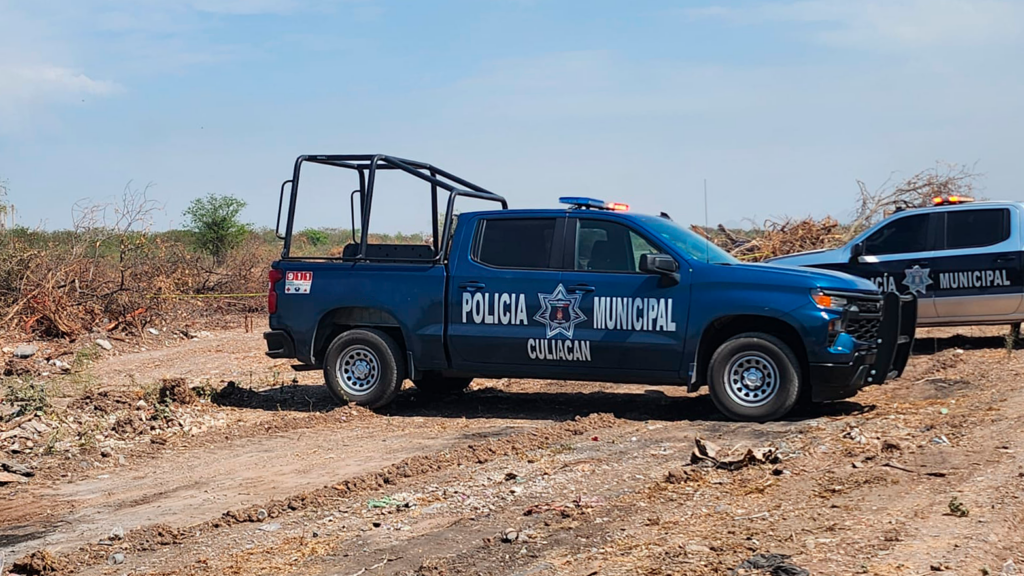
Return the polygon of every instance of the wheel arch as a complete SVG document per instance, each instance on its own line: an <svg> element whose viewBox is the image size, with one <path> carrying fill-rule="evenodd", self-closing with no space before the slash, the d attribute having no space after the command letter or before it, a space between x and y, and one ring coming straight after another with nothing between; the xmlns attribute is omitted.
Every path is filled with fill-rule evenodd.
<svg viewBox="0 0 1024 576"><path fill-rule="evenodd" d="M403 353L407 353L408 347L407 342L403 328L395 316L386 310L368 307L339 307L324 314L319 321L314 334L312 348L314 364L322 364L328 348L337 336L349 330L357 328L371 328L381 331L389 336L396 342Z"/></svg>
<svg viewBox="0 0 1024 576"><path fill-rule="evenodd" d="M775 317L759 315L733 315L719 318L709 323L701 334L698 346L694 378L688 387L689 392L694 392L707 383L708 369L713 354L725 341L737 335L752 332L759 332L774 336L787 345L797 357L800 364L799 368L802 381L807 382L809 371L806 346L797 328L784 320Z"/></svg>

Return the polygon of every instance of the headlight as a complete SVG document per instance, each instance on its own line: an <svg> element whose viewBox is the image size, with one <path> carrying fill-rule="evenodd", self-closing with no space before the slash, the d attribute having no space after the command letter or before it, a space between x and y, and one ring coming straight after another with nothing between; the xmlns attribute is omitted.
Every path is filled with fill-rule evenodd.
<svg viewBox="0 0 1024 576"><path fill-rule="evenodd" d="M816 289L811 291L811 298L817 306L824 309L841 310L847 305L848 301L847 299L839 296L829 294L820 290Z"/></svg>

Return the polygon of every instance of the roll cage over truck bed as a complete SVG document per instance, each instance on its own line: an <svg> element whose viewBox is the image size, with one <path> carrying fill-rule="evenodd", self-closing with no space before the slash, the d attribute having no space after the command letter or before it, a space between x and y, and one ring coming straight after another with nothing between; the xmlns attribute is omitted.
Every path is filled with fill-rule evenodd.
<svg viewBox="0 0 1024 576"><path fill-rule="evenodd" d="M281 260L290 260L296 207L302 166L306 162L352 170L358 174L359 188L350 193L350 205L353 242L346 246L342 256L324 259L347 261L406 262L440 263L445 261L453 228L454 206L457 196L496 202L504 209L508 208L505 198L444 170L426 163L384 155L304 155L297 158L294 165L292 179L282 182L275 231L277 237L284 241ZM431 253L428 258L419 245L369 245L368 237L376 178L378 170L400 170L430 184L432 235ZM443 230L438 235L439 213L439 189L448 192ZM290 187L285 233L281 234L281 217L284 205L285 190ZM357 229L355 202L358 195L361 214ZM361 231L357 242L355 236L357 230Z"/></svg>

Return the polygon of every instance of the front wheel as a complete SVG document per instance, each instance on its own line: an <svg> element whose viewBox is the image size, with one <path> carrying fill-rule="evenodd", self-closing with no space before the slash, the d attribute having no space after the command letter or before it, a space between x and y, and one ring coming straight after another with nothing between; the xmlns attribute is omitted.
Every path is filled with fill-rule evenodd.
<svg viewBox="0 0 1024 576"><path fill-rule="evenodd" d="M353 329L340 334L331 344L326 353L324 364L325 381L332 395L341 402L351 402L370 408L379 408L391 402L400 390L405 374L405 364L401 350L391 337L380 331L372 329Z"/></svg>
<svg viewBox="0 0 1024 576"><path fill-rule="evenodd" d="M746 333L732 337L720 346L712 357L709 367L709 387L713 401L720 411L733 420L763 422L781 418L793 408L799 397L801 386L801 379L798 360L790 348L776 337L762 333Z"/></svg>

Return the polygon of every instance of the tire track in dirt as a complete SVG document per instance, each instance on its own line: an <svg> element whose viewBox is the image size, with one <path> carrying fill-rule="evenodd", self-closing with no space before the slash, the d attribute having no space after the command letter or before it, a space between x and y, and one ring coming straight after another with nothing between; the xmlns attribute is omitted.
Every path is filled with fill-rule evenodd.
<svg viewBox="0 0 1024 576"><path fill-rule="evenodd" d="M375 491L409 479L463 466L477 466L501 457L549 446L589 432L618 425L621 421L608 414L596 414L523 432L514 432L499 438L429 453L412 455L379 469L340 479L333 484L312 490L299 492L289 497L273 499L258 505L252 504L230 510L213 519L190 524L183 528L162 524L152 525L129 531L124 540L113 545L87 544L59 557L58 561L63 570L78 570L105 563L110 554L117 552L128 554L157 551L164 547L184 545L201 534L204 539L212 537L218 531L238 524L260 521L262 509L270 519L313 506L320 506L338 498ZM209 514L210 504L189 515ZM78 533L85 533L82 521L76 521ZM99 525L93 525L92 536L96 535ZM216 476L217 470L210 470L210 474ZM109 532L110 522L104 525Z"/></svg>

